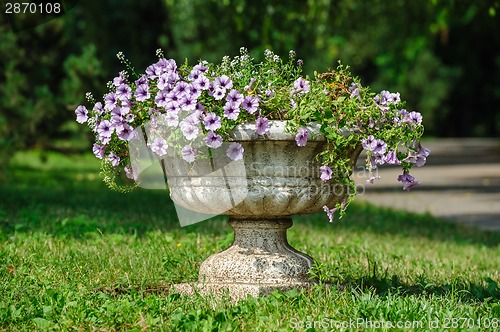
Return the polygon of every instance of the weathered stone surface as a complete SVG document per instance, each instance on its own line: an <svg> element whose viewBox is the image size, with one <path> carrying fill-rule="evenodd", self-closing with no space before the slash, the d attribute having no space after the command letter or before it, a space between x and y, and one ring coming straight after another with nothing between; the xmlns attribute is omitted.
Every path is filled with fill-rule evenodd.
<svg viewBox="0 0 500 332"><path fill-rule="evenodd" d="M234 228L235 236L233 244L227 249L210 257L204 261L200 268L199 280L208 283L235 283L274 284L304 282L308 281L308 272L313 261L310 257L295 250L288 244L286 236L286 229L292 225L291 218L258 220L230 218L230 225Z"/></svg>
<svg viewBox="0 0 500 332"><path fill-rule="evenodd" d="M269 219L240 219L233 217L229 222L235 233L233 244L225 250L211 256L202 263L199 274L199 282L191 284L187 283L173 286L175 290L183 294L197 292L206 295L221 295L227 292L235 301L246 298L247 295L256 296L266 295L277 289L283 290L308 288L314 285L315 281L310 279L308 272L313 262L312 258L307 255L296 250L288 244L286 236L286 229L292 226L291 218Z"/></svg>
<svg viewBox="0 0 500 332"><path fill-rule="evenodd" d="M234 243L227 249L208 258L201 266L198 283L175 285L176 290L183 293L189 293L197 290L203 294L218 293L226 291L235 299L245 298L247 293L254 296L266 294L277 288L284 289L309 287L315 283L309 279L308 272L313 262L312 258L292 248L286 240L286 229L292 226L291 215L319 212L324 205L332 206L343 199L347 189L333 181L325 183L320 179L319 164L315 157L326 147L327 142L318 130L318 126L309 126L310 137L306 146L300 148L296 144L294 134L285 133L285 121L272 121L269 133L263 136L256 135L254 125L245 125L237 127L234 133L234 141L239 142L244 149L244 174L240 175L236 169L227 168L223 176L205 176L214 170L200 169L201 176L197 178L195 173L184 176L169 177L169 185L172 199L178 204L190 210L210 214L219 213L221 204L238 203L229 206L224 213L231 216L230 223L235 232ZM353 151L353 161L357 158L359 151ZM230 195L229 199L222 195Z"/></svg>

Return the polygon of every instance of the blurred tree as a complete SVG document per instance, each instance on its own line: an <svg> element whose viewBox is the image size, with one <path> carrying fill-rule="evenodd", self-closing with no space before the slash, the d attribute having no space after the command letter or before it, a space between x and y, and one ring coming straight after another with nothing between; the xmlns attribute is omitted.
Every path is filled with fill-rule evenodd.
<svg viewBox="0 0 500 332"><path fill-rule="evenodd" d="M446 136L500 136L500 113L497 108L500 103L500 38L500 20L498 14L500 10L500 1L469 1L435 0L434 3L440 19L432 28L438 31L439 38L435 40L435 53L446 66L459 68L460 76L452 82L452 88L443 104L449 105L451 111L448 115L440 124L441 128L435 134Z"/></svg>
<svg viewBox="0 0 500 332"><path fill-rule="evenodd" d="M155 59L155 48L162 47L167 57L194 62L201 58L216 62L225 55L235 55L241 46L246 46L257 60L261 60L266 47L284 56L292 49L305 61L305 72L309 74L335 66L339 58L376 91L383 89L399 91L408 102L408 108L423 112L429 134L450 136L500 135L500 113L495 110L500 100L500 34L500 0L485 1L426 0L422 1L306 0L159 0L144 2L129 0L88 0L83 2L63 1L69 11L58 17L37 22L34 16L21 16L14 24L0 23L0 159L7 160L14 149L38 146L44 148L65 147L71 134L80 140L86 136L74 122L74 108L81 102L86 91L92 91L98 100L106 90L105 82L112 79L122 67L114 55L122 50L140 72ZM84 140L86 148L91 143Z"/></svg>
<svg viewBox="0 0 500 332"><path fill-rule="evenodd" d="M90 142L82 132L82 128L74 123L74 108L81 103L86 92L93 91L98 98L104 93L106 80L110 80L119 71L120 65L114 56L118 50L124 50L131 56L133 61L145 65L151 60L143 55L147 52L154 57L158 36L166 22L163 1L157 1L157 7L134 1L99 1L94 0L80 4L61 15L50 20L45 18L26 15L12 17L9 21L0 23L0 175L2 168L17 149L38 147L43 151L47 149L88 148ZM153 20L144 25L149 29L142 28L145 16ZM68 140L71 136L75 136L77 143L68 144Z"/></svg>
<svg viewBox="0 0 500 332"><path fill-rule="evenodd" d="M68 118L65 112L67 108L63 101L60 80L65 74L63 63L71 50L69 39L66 34L65 25L59 18L27 30L14 32L4 25L0 27L1 31L0 46L1 81L0 88L0 128L1 136L0 144L2 164L9 158L15 149L38 146L45 147L50 138L56 137L60 127Z"/></svg>

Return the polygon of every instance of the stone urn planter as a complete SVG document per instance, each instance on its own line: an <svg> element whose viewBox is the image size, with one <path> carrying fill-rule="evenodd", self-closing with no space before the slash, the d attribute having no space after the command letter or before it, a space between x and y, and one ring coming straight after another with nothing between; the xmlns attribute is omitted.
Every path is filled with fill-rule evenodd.
<svg viewBox="0 0 500 332"><path fill-rule="evenodd" d="M230 216L229 224L234 228L234 243L226 250L208 258L201 266L198 281L174 286L179 292L219 293L226 290L235 299L251 295L257 296L278 289L311 287L314 283L309 277L312 258L292 248L287 241L286 230L292 226L291 216L325 210L330 218L347 196L352 197L352 182L346 181L362 148L367 150L366 167L372 181L374 167L385 163L401 165L403 173L397 177L407 191L419 184L408 172L412 166L423 166L430 151L421 146L420 139L424 131L421 113L414 111L408 112L399 94L384 90L376 95L350 72L350 67L339 63L337 67L310 77L302 73L303 63L292 49L286 59L265 49L263 61L256 63L246 48L242 47L237 57L224 56L218 64L202 60L195 64L177 64L175 60L165 58L161 50L157 50L158 60L147 67L143 74L138 75L121 51L116 55L127 70L120 72L108 86L108 93L98 102L90 92L85 95L90 106L80 105L75 109L76 122L87 125L96 138L91 150L101 162L103 180L109 188L126 193L137 187L164 190L167 182L180 224L184 226L222 214Z"/></svg>
<svg viewBox="0 0 500 332"><path fill-rule="evenodd" d="M221 172L211 172L209 161L194 167L184 174L178 172L180 161L167 163L167 175L171 198L177 204L189 210L210 214L223 213L230 216L229 224L234 230L234 241L230 247L209 257L201 264L198 282L173 285L175 290L182 293L197 291L203 294L226 292L235 300L245 298L248 294L254 296L264 295L276 289L307 288L315 283L308 273L313 262L312 258L290 246L285 232L292 226L292 216L322 211L324 205L332 206L344 199L347 188L332 180L325 183L320 178L319 164L314 157L326 147L326 139L319 133L319 126L312 125L307 128L311 134L305 147L296 146L295 135L285 133L286 121L272 121L270 131L261 137L255 133L255 124L237 126L233 133L233 141L240 143L244 149L244 159L238 164L227 163ZM361 150L361 147L351 152L353 166Z"/></svg>

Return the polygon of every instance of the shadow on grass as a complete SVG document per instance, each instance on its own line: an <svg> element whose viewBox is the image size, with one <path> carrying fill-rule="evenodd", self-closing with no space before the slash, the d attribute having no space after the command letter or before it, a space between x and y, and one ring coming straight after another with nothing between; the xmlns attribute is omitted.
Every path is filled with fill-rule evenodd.
<svg viewBox="0 0 500 332"><path fill-rule="evenodd" d="M483 230L467 225L446 221L432 216L428 214L420 214L380 207L367 203L358 203L354 202L349 208L345 217L340 220L335 220L332 224L325 222L326 216L322 213L315 214L307 216L300 216L294 219L299 223L303 223L335 234L336 230L343 229L385 235L396 235L404 237L418 237L438 241L448 241L460 244L480 244L489 247L497 247L500 243L500 233L496 232Z"/></svg>
<svg viewBox="0 0 500 332"><path fill-rule="evenodd" d="M140 236L155 230L169 230L176 229L187 233L214 230L214 224L220 223L223 229L228 230L229 226L220 222L224 218L218 217L205 225L205 222L182 228L178 221L174 206L166 190L146 190L139 188L129 193L121 193L109 190L93 170L76 173L72 169L46 170L42 176L37 175L36 170L28 167L18 167L15 176L7 183L0 185L0 238L5 237L15 232L41 232L63 237L70 236L80 238L93 233L132 233Z"/></svg>
<svg viewBox="0 0 500 332"><path fill-rule="evenodd" d="M435 284L428 280L423 276L413 284L403 283L396 274L390 277L384 276L368 275L352 280L347 280L341 284L335 285L341 289L357 289L364 292L371 291L380 296L384 296L396 294L405 296L418 295L433 297L433 296L454 298L464 302L487 301L491 301L495 302L500 300L500 288L494 280L487 278L481 284L469 281L465 278L455 279L443 284Z"/></svg>
<svg viewBox="0 0 500 332"><path fill-rule="evenodd" d="M494 280L487 278L481 284L472 282L465 279L455 279L450 282L441 284L435 284L427 280L423 277L414 284L408 284L403 282L395 275L389 278L385 276L381 277L371 275L352 280L347 280L342 283L327 283L318 284L319 289L333 287L341 291L349 291L363 293L374 293L382 297L393 295L404 296L408 296L441 297L453 298L465 302L482 302L486 301L493 302L500 301L500 288ZM171 296L178 297L179 295L169 284L162 283L160 284L138 286L129 284L117 284L100 288L95 290L96 293L103 293L113 297L118 297L131 294L151 295L162 296Z"/></svg>

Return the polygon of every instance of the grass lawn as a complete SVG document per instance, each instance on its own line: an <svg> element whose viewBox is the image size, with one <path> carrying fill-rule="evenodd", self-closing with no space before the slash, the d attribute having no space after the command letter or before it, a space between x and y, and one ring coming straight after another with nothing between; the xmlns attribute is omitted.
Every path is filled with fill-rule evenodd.
<svg viewBox="0 0 500 332"><path fill-rule="evenodd" d="M500 234L481 231L444 222L431 216L397 212L354 203L344 220L330 224L323 213L296 218L289 232L289 243L316 259L314 273L324 284L306 292L276 292L265 298L249 298L232 306L227 299L209 299L198 296L186 297L168 291L168 284L196 280L199 265L208 256L227 247L232 241L231 229L223 216L183 228L178 224L172 202L165 191L140 190L125 194L108 191L98 176L98 164L91 155L66 157L50 154L46 163L41 163L34 152L18 154L12 163L9 177L0 186L0 330L31 330L218 331L271 331L376 330L393 327L427 330L434 328L458 330L498 330L500 323Z"/></svg>

